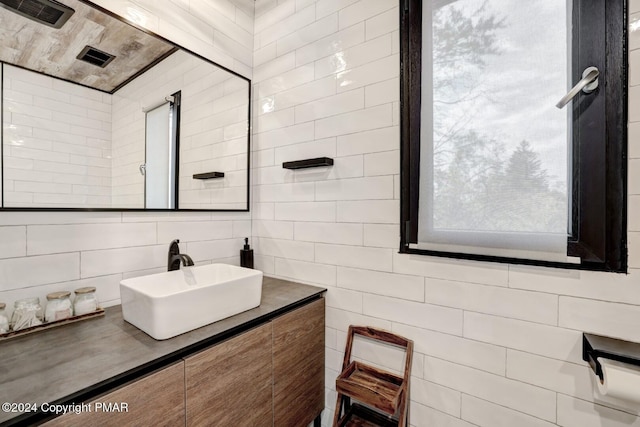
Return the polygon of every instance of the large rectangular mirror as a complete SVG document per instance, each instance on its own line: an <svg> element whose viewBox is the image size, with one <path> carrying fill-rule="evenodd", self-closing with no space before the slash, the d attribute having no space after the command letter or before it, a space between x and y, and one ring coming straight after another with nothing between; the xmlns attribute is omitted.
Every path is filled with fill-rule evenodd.
<svg viewBox="0 0 640 427"><path fill-rule="evenodd" d="M75 0L25 0L21 2L0 2L0 70L2 110L1 208L8 209L90 209L249 210L249 115L250 81L243 77L131 25L85 1ZM42 11L33 18L27 3L37 3ZM17 4L17 11L6 4Z"/></svg>

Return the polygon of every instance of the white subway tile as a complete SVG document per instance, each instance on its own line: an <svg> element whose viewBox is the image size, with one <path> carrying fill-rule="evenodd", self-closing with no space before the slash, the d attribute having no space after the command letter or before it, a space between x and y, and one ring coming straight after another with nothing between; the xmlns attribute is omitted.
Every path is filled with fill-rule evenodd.
<svg viewBox="0 0 640 427"><path fill-rule="evenodd" d="M364 246L396 248L399 246L400 234L398 225L370 224L364 224Z"/></svg>
<svg viewBox="0 0 640 427"><path fill-rule="evenodd" d="M253 136L254 148L256 150L261 150L313 140L314 138L314 123L306 123L257 134Z"/></svg>
<svg viewBox="0 0 640 427"><path fill-rule="evenodd" d="M330 96L336 94L336 79L330 76L294 87L275 94L274 103L276 109L283 109ZM301 120L297 120L297 122L301 122Z"/></svg>
<svg viewBox="0 0 640 427"><path fill-rule="evenodd" d="M344 156L358 154L362 154L398 150L400 146L400 131L398 127L388 127L380 129L350 134L348 135L339 136L337 140L337 146L338 156Z"/></svg>
<svg viewBox="0 0 640 427"><path fill-rule="evenodd" d="M361 293L333 287L327 290L325 298L327 307L358 313L362 313L362 308L363 302ZM355 350L354 355L355 357Z"/></svg>
<svg viewBox="0 0 640 427"><path fill-rule="evenodd" d="M9 258L26 256L26 249L27 245L26 240L26 227L22 226L14 226L10 227L0 227L0 258Z"/></svg>
<svg viewBox="0 0 640 427"><path fill-rule="evenodd" d="M275 77L296 67L296 56L295 51L267 62L254 68L253 75L253 81L258 83L264 80Z"/></svg>
<svg viewBox="0 0 640 427"><path fill-rule="evenodd" d="M548 422L502 406L464 394L462 397L462 418L478 426L485 427L511 427L515 426L522 427L551 427L557 424Z"/></svg>
<svg viewBox="0 0 640 427"><path fill-rule="evenodd" d="M462 335L463 314L461 310L443 307L393 298L378 296L376 295L364 294L364 314L396 322L451 334Z"/></svg>
<svg viewBox="0 0 640 427"><path fill-rule="evenodd" d="M399 75L399 55L395 54L375 61L337 74L337 88L338 92L348 91L391 79ZM399 87L396 89L399 91Z"/></svg>
<svg viewBox="0 0 640 427"><path fill-rule="evenodd" d="M275 273L277 276L284 277L303 282L304 283L309 283L328 286L335 286L336 280L336 266L319 264L311 262L298 261L290 259L275 258Z"/></svg>
<svg viewBox="0 0 640 427"><path fill-rule="evenodd" d="M391 271L391 255L392 251L389 249L360 247L356 246L334 245L316 243L315 246L315 261L320 263L384 271Z"/></svg>
<svg viewBox="0 0 640 427"><path fill-rule="evenodd" d="M365 105L367 108L372 106L399 101L399 79L394 78L380 82L372 84L365 87Z"/></svg>
<svg viewBox="0 0 640 427"><path fill-rule="evenodd" d="M465 311L464 334L466 338L490 343L505 347L524 351L561 360L565 360L575 363L582 363L582 332L524 321Z"/></svg>
<svg viewBox="0 0 640 427"><path fill-rule="evenodd" d="M261 14L256 15L254 23L254 32L257 34L269 27L277 24L287 17L295 13L295 2L290 1L279 4L277 6Z"/></svg>
<svg viewBox="0 0 640 427"><path fill-rule="evenodd" d="M410 385L411 385L410 394L411 399L418 403L423 404L443 412L456 417L460 416L461 400L461 396L460 392L424 380L420 378L412 377Z"/></svg>
<svg viewBox="0 0 640 427"><path fill-rule="evenodd" d="M362 245L362 226L358 224L330 223L313 222L296 222L294 236L295 240L304 241L339 244L352 245Z"/></svg>
<svg viewBox="0 0 640 427"><path fill-rule="evenodd" d="M292 240L294 235L294 226L293 222L276 221L266 220L254 220L253 223L252 236Z"/></svg>
<svg viewBox="0 0 640 427"><path fill-rule="evenodd" d="M399 254L394 254L394 272L417 275L448 280L455 280L464 282L490 284L497 286L506 286L508 273L506 265L485 262L463 261L441 258L435 258L421 255Z"/></svg>
<svg viewBox="0 0 640 427"><path fill-rule="evenodd" d="M278 55L282 55L325 37L338 31L338 16L333 14L317 20L311 24L304 27L293 33L278 39L277 41ZM314 5L306 9L313 13L314 9Z"/></svg>
<svg viewBox="0 0 640 427"><path fill-rule="evenodd" d="M197 263L203 261L235 257L239 257L239 252L242 248L244 244L244 238L233 238L231 239L220 239L212 241L190 242L186 244L186 249L182 249ZM251 239L249 243L253 243Z"/></svg>
<svg viewBox="0 0 640 427"><path fill-rule="evenodd" d="M475 368L503 376L506 369L506 350L501 347L470 340L461 337L410 326L394 323L393 331L414 341L414 348L416 352L446 360L455 363Z"/></svg>
<svg viewBox="0 0 640 427"><path fill-rule="evenodd" d="M27 253L32 254L41 254L112 248L149 245L157 244L156 231L156 225L152 223L114 223L110 224L50 225L35 225L27 227Z"/></svg>
<svg viewBox="0 0 640 427"><path fill-rule="evenodd" d="M518 288L563 295L568 295L600 300L640 305L640 294L636 290L638 275L633 270L628 274L614 274L603 272L596 272L586 271L509 265L509 287Z"/></svg>
<svg viewBox="0 0 640 427"><path fill-rule="evenodd" d="M385 12L368 19L365 22L365 28L367 40L378 37L396 30L398 30L399 22L399 8L396 7Z"/></svg>
<svg viewBox="0 0 640 427"><path fill-rule="evenodd" d="M360 110L364 108L364 90L358 89L333 96L332 96L308 103L299 105L295 107L295 117L296 123L300 123L338 115L356 110Z"/></svg>
<svg viewBox="0 0 640 427"><path fill-rule="evenodd" d="M327 15L338 11L359 0L317 0L316 5L316 9L317 19Z"/></svg>
<svg viewBox="0 0 640 427"><path fill-rule="evenodd" d="M364 157L364 170L365 176L390 175L399 174L400 166L400 154L399 150L396 150L387 152L367 154Z"/></svg>
<svg viewBox="0 0 640 427"><path fill-rule="evenodd" d="M604 335L631 341L638 341L637 325L640 320L640 307L634 305L614 303L561 296L559 311L559 326L597 334Z"/></svg>
<svg viewBox="0 0 640 427"><path fill-rule="evenodd" d="M341 73L392 54L391 36L384 36L351 47L340 51L330 56L315 61L315 74L316 78L330 75L336 73Z"/></svg>
<svg viewBox="0 0 640 427"><path fill-rule="evenodd" d="M342 201L337 203L337 221L342 222L363 222L370 223L397 224L399 221L399 200L364 200L362 201Z"/></svg>
<svg viewBox="0 0 640 427"><path fill-rule="evenodd" d="M257 87L254 91L255 98L258 99L278 93L295 87L314 80L314 69L313 65L305 65L294 69L263 81L256 85ZM253 83L257 82L255 79Z"/></svg>
<svg viewBox="0 0 640 427"><path fill-rule="evenodd" d="M207 240L223 239L232 237L233 225L232 221L196 221L194 222L159 222L157 225L158 239L158 243L169 243L175 239L180 239L181 242L185 242Z"/></svg>
<svg viewBox="0 0 640 427"><path fill-rule="evenodd" d="M425 366L424 377L428 380L454 389L473 396L552 422L556 420L556 396L554 392L499 376L432 357L425 356Z"/></svg>
<svg viewBox="0 0 640 427"><path fill-rule="evenodd" d="M295 65L298 66L309 63L321 58L341 52L343 50L361 43L364 41L364 23L359 23L336 33L300 48L295 51Z"/></svg>
<svg viewBox="0 0 640 427"><path fill-rule="evenodd" d="M279 44L281 40L289 39L314 24L315 16L315 7L312 6L301 9L297 9L296 13L278 22L262 31L260 31L259 36L261 46L272 42ZM334 31L337 31L337 25L336 23ZM279 49L278 55L281 55L280 48ZM285 53L289 51L288 49Z"/></svg>
<svg viewBox="0 0 640 427"><path fill-rule="evenodd" d="M294 108L290 108L284 110L268 113L257 117L254 123L254 132L265 132L288 127L294 124ZM261 147L265 149L269 147Z"/></svg>
<svg viewBox="0 0 640 427"><path fill-rule="evenodd" d="M123 272L159 267L166 265L167 259L167 245L156 245L154 246L147 246L89 251L82 252L81 261L81 277L85 278L105 275Z"/></svg>
<svg viewBox="0 0 640 427"><path fill-rule="evenodd" d="M628 123L628 155L630 159L635 159L640 158L640 123Z"/></svg>
<svg viewBox="0 0 640 427"><path fill-rule="evenodd" d="M0 260L0 291L4 291L46 284L75 280L80 278L80 253L76 253L23 257Z"/></svg>
<svg viewBox="0 0 640 427"><path fill-rule="evenodd" d="M245 220L241 221L233 221L232 226L233 231L232 233L232 237L251 237L251 233L252 229L250 220Z"/></svg>
<svg viewBox="0 0 640 427"><path fill-rule="evenodd" d="M315 134L316 138L324 138L332 136L338 136L360 132L378 128L384 128L392 125L392 109L391 105L387 104L379 106L342 114L322 119L316 121ZM352 155L357 153L348 153Z"/></svg>
<svg viewBox="0 0 640 427"><path fill-rule="evenodd" d="M640 427L640 418L635 415L612 409L586 401L561 394L558 394L557 403L557 425L564 427Z"/></svg>
<svg viewBox="0 0 640 427"><path fill-rule="evenodd" d="M418 403L412 400L410 403L411 424L417 427L473 427L475 426L457 417L452 416L440 411Z"/></svg>
<svg viewBox="0 0 640 427"><path fill-rule="evenodd" d="M256 238L254 243L256 252L260 253L262 255L266 255L288 259L307 261L314 261L314 243L302 242L287 240L283 240L267 238Z"/></svg>
<svg viewBox="0 0 640 427"><path fill-rule="evenodd" d="M499 286L493 286L427 278L425 282L425 302L472 311L541 323L556 325L558 320L558 297L550 294L511 289Z"/></svg>
<svg viewBox="0 0 640 427"><path fill-rule="evenodd" d="M309 221L320 221L331 222L336 220L336 202L299 202L297 203L279 203L275 204L275 212L274 217L278 220Z"/></svg>
<svg viewBox="0 0 640 427"><path fill-rule="evenodd" d="M285 202L308 201L314 201L315 183L286 183L284 184L265 185L255 186L254 189L254 200L258 202Z"/></svg>
<svg viewBox="0 0 640 427"><path fill-rule="evenodd" d="M336 309L331 307L326 307L326 326L343 332L347 331L350 325L363 325L375 327L391 331L391 323L392 322L375 317L368 316L353 312ZM337 373L333 376L332 383L337 375ZM341 349L345 347L337 347Z"/></svg>
<svg viewBox="0 0 640 427"><path fill-rule="evenodd" d="M411 276L367 270L343 267L339 267L337 274L337 286L362 292L422 302L424 301L424 278L417 276Z"/></svg>
<svg viewBox="0 0 640 427"><path fill-rule="evenodd" d="M275 275L275 270L274 263L275 258L271 256L265 256L258 254L254 252L254 269L261 271L266 275Z"/></svg>
<svg viewBox="0 0 640 427"><path fill-rule="evenodd" d="M389 9L393 8L396 4L395 2L386 0L361 0L339 11L339 16L340 28L348 27L368 18L375 16Z"/></svg>
<svg viewBox="0 0 640 427"><path fill-rule="evenodd" d="M333 200L364 200L387 199L393 198L393 176L381 176L383 177L361 178L346 179L320 182L316 182L315 193L316 200L322 201Z"/></svg>

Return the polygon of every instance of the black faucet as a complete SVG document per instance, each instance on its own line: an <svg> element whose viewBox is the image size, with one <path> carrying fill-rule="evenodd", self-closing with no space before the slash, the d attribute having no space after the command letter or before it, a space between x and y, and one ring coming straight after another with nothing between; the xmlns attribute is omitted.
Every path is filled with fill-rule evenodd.
<svg viewBox="0 0 640 427"><path fill-rule="evenodd" d="M185 267L190 266L194 266L194 263L190 256L180 253L179 245L179 240L177 239L172 241L169 248L168 257L168 271L179 270L182 263Z"/></svg>

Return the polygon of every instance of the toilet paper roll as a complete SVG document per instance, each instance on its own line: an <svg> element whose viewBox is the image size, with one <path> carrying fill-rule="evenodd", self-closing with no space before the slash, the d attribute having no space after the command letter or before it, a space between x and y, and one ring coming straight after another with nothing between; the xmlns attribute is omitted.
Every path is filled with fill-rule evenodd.
<svg viewBox="0 0 640 427"><path fill-rule="evenodd" d="M635 402L640 402L640 368L632 365L603 358L598 359L602 367L603 375L603 382L597 381L599 392L603 395Z"/></svg>

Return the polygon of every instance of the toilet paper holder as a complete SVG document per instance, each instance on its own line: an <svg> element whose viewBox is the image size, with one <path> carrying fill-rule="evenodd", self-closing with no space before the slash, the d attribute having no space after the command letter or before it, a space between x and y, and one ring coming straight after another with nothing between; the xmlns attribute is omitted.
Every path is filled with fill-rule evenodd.
<svg viewBox="0 0 640 427"><path fill-rule="evenodd" d="M586 333L583 333L583 358L590 366L602 382L603 380L603 374L602 367L599 360L600 357L621 362L640 367L640 343L631 342L623 340Z"/></svg>

